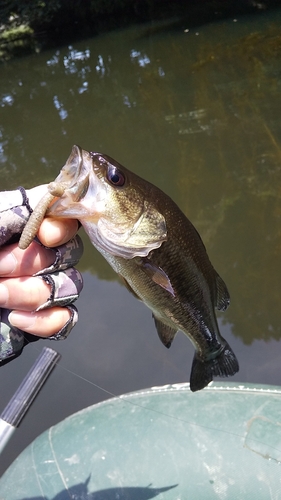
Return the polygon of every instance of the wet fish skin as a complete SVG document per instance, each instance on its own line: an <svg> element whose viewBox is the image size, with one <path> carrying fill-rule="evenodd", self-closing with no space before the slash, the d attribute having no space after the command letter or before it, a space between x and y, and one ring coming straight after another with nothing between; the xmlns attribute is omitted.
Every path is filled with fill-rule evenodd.
<svg viewBox="0 0 281 500"><path fill-rule="evenodd" d="M99 250L113 268L123 279L127 287L152 310L155 323L160 339L166 347L170 346L178 330L184 331L196 348L190 378L190 387L193 392L202 389L216 376L227 376L235 374L239 368L235 355L226 341L220 334L214 309L225 310L229 304L229 294L226 286L211 264L204 245L196 229L174 202L158 188L130 171L108 156L100 153L89 153L82 150L85 171L90 171L87 180L87 190L81 186L75 189L79 196L72 192L66 193L49 209L49 214L56 217L74 217L80 220L95 247ZM81 158L81 147L79 153Z"/></svg>

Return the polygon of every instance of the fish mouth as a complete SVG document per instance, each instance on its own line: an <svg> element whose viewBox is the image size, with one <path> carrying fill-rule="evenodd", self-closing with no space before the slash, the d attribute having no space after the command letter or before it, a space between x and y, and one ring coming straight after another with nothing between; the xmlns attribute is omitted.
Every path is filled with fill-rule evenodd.
<svg viewBox="0 0 281 500"><path fill-rule="evenodd" d="M99 178L93 173L93 164L91 154L87 151L83 150L80 146L74 145L67 161L61 170L54 182L64 186L64 191L62 196L56 199L54 203L49 208L47 212L47 216L59 218L74 218L81 219L89 217L93 219L98 212L102 209L103 202L105 198L105 187Z"/></svg>

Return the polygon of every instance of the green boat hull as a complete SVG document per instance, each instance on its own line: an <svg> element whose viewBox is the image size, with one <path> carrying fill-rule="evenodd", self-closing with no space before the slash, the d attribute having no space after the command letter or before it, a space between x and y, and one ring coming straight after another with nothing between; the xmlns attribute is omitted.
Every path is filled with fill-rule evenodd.
<svg viewBox="0 0 281 500"><path fill-rule="evenodd" d="M154 498L158 500L243 499L278 499L281 491L281 388L269 386L237 385L229 383L211 384L211 386L197 393L191 393L188 384L179 384L153 388L121 396L87 408L71 416L44 432L26 448L5 473L0 481L0 500L143 500Z"/></svg>

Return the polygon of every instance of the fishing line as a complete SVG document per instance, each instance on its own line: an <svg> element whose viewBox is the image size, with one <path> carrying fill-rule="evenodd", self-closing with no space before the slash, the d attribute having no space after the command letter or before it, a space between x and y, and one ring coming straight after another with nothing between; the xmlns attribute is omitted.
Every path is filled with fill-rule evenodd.
<svg viewBox="0 0 281 500"><path fill-rule="evenodd" d="M239 438L244 439L247 437L244 435L231 431L193 422L167 413L160 410L157 410L126 399L126 394L122 395L118 395L102 387L90 380L67 368L61 364L61 361L58 362L56 362L57 368L62 370L93 386L103 392L110 396L123 401L127 404L160 415L179 422L185 423L192 426L205 429L209 431L213 431ZM248 438L248 440L254 442L265 445L266 447L271 449L275 451L281 452L280 449L275 447L256 438ZM33 344L33 348L39 352L41 351ZM148 389L143 389L144 394ZM274 459L278 464L280 463L278 460Z"/></svg>

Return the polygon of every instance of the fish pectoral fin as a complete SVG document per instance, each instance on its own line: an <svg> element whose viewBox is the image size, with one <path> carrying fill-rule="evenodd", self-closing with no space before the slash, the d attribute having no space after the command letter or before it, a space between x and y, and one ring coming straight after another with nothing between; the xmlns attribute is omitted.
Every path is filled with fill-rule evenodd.
<svg viewBox="0 0 281 500"><path fill-rule="evenodd" d="M170 347L175 336L178 330L165 324L162 321L155 317L153 313L153 317L157 331L158 334L161 341L164 345L165 347L170 348Z"/></svg>
<svg viewBox="0 0 281 500"><path fill-rule="evenodd" d="M221 311L225 311L227 308L230 302L230 298L228 290L224 282L220 276L216 273L216 289L217 293L216 300L216 308Z"/></svg>
<svg viewBox="0 0 281 500"><path fill-rule="evenodd" d="M175 297L175 293L169 278L165 272L161 267L155 265L147 259L140 259L135 261L141 266L143 270L147 275L149 277L157 284L161 287L167 291L174 297Z"/></svg>
<svg viewBox="0 0 281 500"><path fill-rule="evenodd" d="M231 376L238 372L239 366L237 359L231 348L225 340L225 344L220 351L218 351L217 355L211 358L203 358L196 352L194 356L190 379L190 389L194 392L202 389L208 385L212 381L214 376L226 377Z"/></svg>

